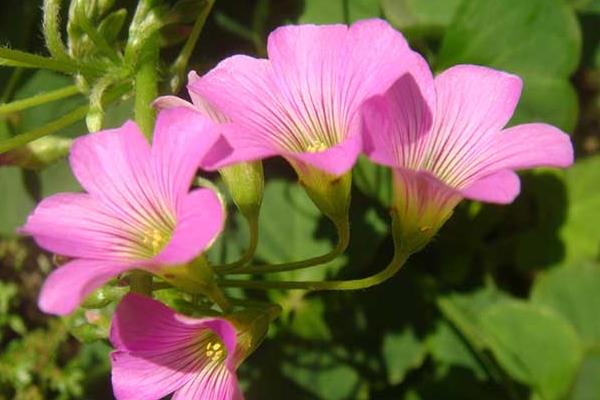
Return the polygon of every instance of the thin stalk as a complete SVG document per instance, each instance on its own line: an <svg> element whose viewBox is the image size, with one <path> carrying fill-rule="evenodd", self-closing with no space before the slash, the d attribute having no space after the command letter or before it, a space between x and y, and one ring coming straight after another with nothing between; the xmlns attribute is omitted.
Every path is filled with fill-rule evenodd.
<svg viewBox="0 0 600 400"><path fill-rule="evenodd" d="M4 88L0 101L1 103L5 103L11 99L22 75L24 70L23 68L18 67L13 70L9 79Z"/></svg>
<svg viewBox="0 0 600 400"><path fill-rule="evenodd" d="M97 75L102 73L102 70L91 65L85 64L78 64L71 60L58 60L4 47L0 47L0 64L16 66L22 67L46 69L69 74L74 74L85 73L93 75Z"/></svg>
<svg viewBox="0 0 600 400"><path fill-rule="evenodd" d="M334 260L343 253L349 244L350 232L348 219L344 219L343 222L336 223L338 235L338 241L334 249L330 252L326 254L308 259L296 262L276 264L225 269L214 268L218 274L242 274L269 273L290 271L312 267L324 264Z"/></svg>
<svg viewBox="0 0 600 400"><path fill-rule="evenodd" d="M89 110L89 105L85 105L79 107L63 116L43 126L10 138L0 141L0 153L2 153L24 145L32 141L56 132L84 118ZM125 93L127 89L127 85L122 85L107 93L106 100L107 104L111 103Z"/></svg>
<svg viewBox="0 0 600 400"><path fill-rule="evenodd" d="M11 138L0 141L0 153L2 153L24 145L30 142L45 136L56 132L82 119L86 116L89 107L88 105L84 105L57 119L43 126L18 135Z"/></svg>
<svg viewBox="0 0 600 400"><path fill-rule="evenodd" d="M184 74L190 58L210 12L214 4L215 0L207 0L207 4L200 13L197 18L190 34L179 55L170 68L173 77L171 81L171 90L176 93L180 88L183 81Z"/></svg>
<svg viewBox="0 0 600 400"><path fill-rule="evenodd" d="M240 280L221 280L218 284L222 287L233 287L264 290L275 289L294 289L310 291L334 291L356 290L365 289L380 284L395 275L404 264L409 257L408 253L397 251L392 260L385 269L376 274L364 278L351 280L325 281L262 281Z"/></svg>
<svg viewBox="0 0 600 400"><path fill-rule="evenodd" d="M131 292L147 295L152 292L153 286L152 275L144 271L136 270L131 272L129 276L129 280L130 288Z"/></svg>
<svg viewBox="0 0 600 400"><path fill-rule="evenodd" d="M72 96L79 93L78 89L74 84L63 88L36 95L25 99L19 100L4 104L0 104L0 115L3 115L12 113L58 100Z"/></svg>
<svg viewBox="0 0 600 400"><path fill-rule="evenodd" d="M222 274L226 273L229 271L234 271L244 266L250 262L254 256L258 243L259 226L258 219L257 215L256 218L252 218L246 219L249 226L249 242L248 246L246 250L240 259L231 263L220 266L215 266L214 268L215 272Z"/></svg>

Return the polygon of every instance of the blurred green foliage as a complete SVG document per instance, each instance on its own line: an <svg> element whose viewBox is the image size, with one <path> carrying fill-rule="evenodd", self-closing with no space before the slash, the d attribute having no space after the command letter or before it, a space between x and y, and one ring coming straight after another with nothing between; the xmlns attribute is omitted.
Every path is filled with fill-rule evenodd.
<svg viewBox="0 0 600 400"><path fill-rule="evenodd" d="M313 399L334 400L367 399L492 399L600 400L600 48L600 3L596 0L284 0L220 0L211 15L192 59L192 67L202 73L233 52L264 56L267 33L284 23L348 23L362 18L383 17L399 29L438 71L458 63L476 63L517 73L524 79L523 97L512 123L544 120L572 133L578 156L577 164L566 172L541 170L522 174L522 193L514 204L504 207L463 202L432 244L415 256L395 278L376 288L355 293L324 293L305 295L298 292L248 293L279 302L285 311L259 350L242 367L241 376L248 399ZM15 239L15 231L38 199L55 192L78 190L64 159L42 170L23 170L16 167L0 167L0 399L110 399L108 345L103 339L80 345L66 330L86 340L105 337L110 308L79 312L66 320L44 317L36 309L35 302L40 283L51 267L51 260L26 239ZM289 261L326 253L335 243L335 231L300 190L289 167L280 160L268 160L265 165L267 184L261 219L261 238L257 254L259 262ZM355 169L352 211L352 240L347 255L332 264L279 275L285 279L353 278L384 268L392 252L388 226L389 173L363 159ZM0 7L0 42L42 53L39 30L39 0L7 0ZM0 69L0 95L4 102L71 84L55 73L4 69ZM81 96L3 117L0 121L0 136L7 137L41 125L81 104ZM231 209L226 234L211 248L210 257L217 262L231 261L242 253L247 240L246 225ZM122 103L108 111L107 126L115 126L129 116L130 104ZM59 133L70 138L86 132L82 122ZM162 57L172 59L175 55L167 48ZM135 2L123 1L125 9Z"/></svg>

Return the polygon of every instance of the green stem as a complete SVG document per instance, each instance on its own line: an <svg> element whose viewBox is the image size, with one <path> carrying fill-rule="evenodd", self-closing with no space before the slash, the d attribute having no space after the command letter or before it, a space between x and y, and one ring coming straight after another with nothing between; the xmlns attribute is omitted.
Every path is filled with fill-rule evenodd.
<svg viewBox="0 0 600 400"><path fill-rule="evenodd" d="M234 271L244 266L250 262L254 256L258 243L258 236L259 230L258 215L254 218L247 218L246 220L249 226L249 243L247 248L241 258L234 262L214 267L215 271L220 274L228 273L226 272L230 271Z"/></svg>
<svg viewBox="0 0 600 400"><path fill-rule="evenodd" d="M151 294L153 286L152 275L145 271L135 270L129 276L129 281L131 292L147 295Z"/></svg>
<svg viewBox="0 0 600 400"><path fill-rule="evenodd" d="M272 289L294 289L310 291L349 290L356 290L365 289L380 284L395 275L398 270L402 267L408 258L409 253L397 252L392 260L385 269L376 274L364 278L351 280L325 281L262 281L240 280L221 280L218 284L222 287L232 287L267 290Z"/></svg>
<svg viewBox="0 0 600 400"><path fill-rule="evenodd" d="M24 145L30 142L58 131L82 119L86 116L89 106L85 105L77 108L69 113L43 126L2 141L0 141L0 153L2 153Z"/></svg>
<svg viewBox="0 0 600 400"><path fill-rule="evenodd" d="M199 36L202 31L208 16L214 4L215 0L208 0L205 6L198 16L193 27L189 37L188 38L179 55L172 65L170 70L173 75L171 82L171 90L175 93L180 89L187 65L198 40Z"/></svg>
<svg viewBox="0 0 600 400"><path fill-rule="evenodd" d="M44 0L43 9L43 33L47 48L54 59L63 60L69 60L66 50L61 38L60 29L60 11L62 0Z"/></svg>
<svg viewBox="0 0 600 400"><path fill-rule="evenodd" d="M36 55L25 52L4 47L0 47L0 64L31 68L38 68L51 70L68 74L74 74L85 73L96 76L102 73L102 70L91 65L87 65L78 64L71 60L55 60L51 58Z"/></svg>
<svg viewBox="0 0 600 400"><path fill-rule="evenodd" d="M43 93L21 100L13 101L13 102L0 105L0 115L13 113L22 110L69 97L79 93L78 89L74 84L63 88Z"/></svg>
<svg viewBox="0 0 600 400"><path fill-rule="evenodd" d="M84 118L89 110L89 105L84 105L53 121L43 126L10 138L0 141L0 153L3 153L26 144L32 141L53 133L58 131ZM122 85L107 93L106 100L107 104L111 103L122 95L127 91L127 85Z"/></svg>
<svg viewBox="0 0 600 400"><path fill-rule="evenodd" d="M5 86L1 97L0 102L5 103L11 99L22 75L24 70L23 68L18 67L13 70L8 81Z"/></svg>
<svg viewBox="0 0 600 400"><path fill-rule="evenodd" d="M218 274L243 274L268 273L290 271L321 265L329 262L335 259L345 251L349 243L350 233L349 223L347 219L344 219L336 223L338 235L338 241L335 248L330 252L326 254L308 259L296 262L257 266L251 266L243 268L219 269L215 269Z"/></svg>
<svg viewBox="0 0 600 400"><path fill-rule="evenodd" d="M134 109L135 119L140 128L147 138L151 139L154 125L155 115L155 111L151 104L158 95L158 75L157 71L158 67L158 59L159 53L158 38L155 33L149 39L141 53L140 66L135 76L135 102Z"/></svg>

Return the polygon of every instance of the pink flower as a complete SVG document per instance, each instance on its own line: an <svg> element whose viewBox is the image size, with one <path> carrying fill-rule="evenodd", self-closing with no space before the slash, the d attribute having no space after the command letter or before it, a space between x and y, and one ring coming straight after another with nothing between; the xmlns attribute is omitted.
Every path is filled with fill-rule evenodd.
<svg viewBox="0 0 600 400"><path fill-rule="evenodd" d="M52 272L43 286L38 304L44 312L62 315L72 312L88 294L119 274L136 268L158 273L168 266L189 262L211 244L223 227L224 213L220 200L214 192L208 189L189 190L199 162L219 136L212 123L200 114L184 108L161 111L157 120L152 148L134 123L128 122L119 128L87 135L76 140L71 150L70 162L73 172L87 193L65 193L52 196L42 201L29 217L21 232L32 235L39 246L51 252L72 258L67 264Z"/></svg>
<svg viewBox="0 0 600 400"><path fill-rule="evenodd" d="M243 396L240 391L235 373L236 330L230 322L222 318L192 318L178 314L161 303L139 295L128 294L117 307L112 323L110 339L116 350L111 354L112 364L112 381L115 397L119 400L158 400L167 395L174 392L173 400L242 400Z"/></svg>
<svg viewBox="0 0 600 400"><path fill-rule="evenodd" d="M365 129L364 150L373 162L393 167L396 198L396 205L406 224L415 223L414 229L435 231L450 214L455 205L463 198L495 203L511 203L520 192L520 182L515 170L540 166L566 167L573 163L573 149L569 136L553 126L540 123L523 124L504 129L514 111L520 96L522 82L517 76L487 68L470 65L460 65L446 70L434 79L429 72L416 81L414 76L405 73L384 95L376 96L365 103L362 111Z"/></svg>
<svg viewBox="0 0 600 400"><path fill-rule="evenodd" d="M362 147L360 130L359 107L367 98L382 93L403 73L414 72L417 78L428 66L417 53L411 51L402 35L382 20L365 20L348 27L344 25L305 25L280 27L270 34L268 41L268 60L238 55L226 59L201 78L192 80L188 86L194 103L220 112L231 121L223 131L234 151L225 163L254 160L281 154L293 164L308 165L333 175L341 175L351 169Z"/></svg>

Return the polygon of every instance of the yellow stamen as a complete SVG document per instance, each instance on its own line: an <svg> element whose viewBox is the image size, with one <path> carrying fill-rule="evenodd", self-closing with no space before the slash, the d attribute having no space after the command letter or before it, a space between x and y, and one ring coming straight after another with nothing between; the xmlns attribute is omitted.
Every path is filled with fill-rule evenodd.
<svg viewBox="0 0 600 400"><path fill-rule="evenodd" d="M307 146L306 151L311 153L320 152L325 150L329 147L322 141L317 139L317 140L312 141L312 143Z"/></svg>
<svg viewBox="0 0 600 400"><path fill-rule="evenodd" d="M221 362L226 358L226 354L223 348L222 343L218 342L209 341L207 344L205 353L206 357L210 359L213 362Z"/></svg>

